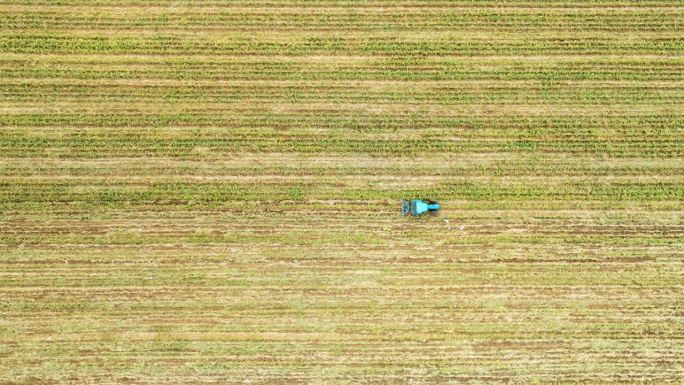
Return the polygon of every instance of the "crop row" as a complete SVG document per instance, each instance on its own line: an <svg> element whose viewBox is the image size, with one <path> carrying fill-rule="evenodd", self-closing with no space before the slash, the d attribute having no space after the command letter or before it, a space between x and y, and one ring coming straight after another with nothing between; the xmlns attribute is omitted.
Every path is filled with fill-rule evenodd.
<svg viewBox="0 0 684 385"><path fill-rule="evenodd" d="M106 113L48 114L50 113L2 115L0 120L5 127L0 143L6 149L13 152L22 149L31 152L40 151L41 147L71 149L81 154L92 153L114 146L125 153L136 149L162 153L177 153L183 150L192 150L195 146L206 147L208 151L291 151L320 152L379 151L385 153L417 153L434 150L453 151L496 151L573 150L599 151L604 149L611 153L618 153L629 148L639 153L638 146L648 154L658 146L662 146L663 155L672 153L681 138L681 115L662 115L603 118L592 116L522 118L518 115L508 113L499 118L454 116L440 116L421 118L417 116L356 114L348 116L327 112L327 116L319 117L314 113L275 114L257 111L236 117L240 111L227 111L210 113L192 112L150 114ZM31 126L41 126L35 130L23 128ZM160 127L156 131L140 127ZM502 122L506 117L510 117L511 123ZM108 128L120 128L114 132Z"/></svg>
<svg viewBox="0 0 684 385"><path fill-rule="evenodd" d="M35 246L39 249L52 249L45 246L52 245L66 252L90 245L108 244L113 248L141 249L145 245L153 249L173 244L188 248L199 248L220 244L229 247L243 243L260 248L270 245L277 245L295 250L299 247L310 247L316 249L326 245L340 245L356 243L354 252L359 254L361 245L370 248L391 244L395 247L415 247L419 249L428 243L417 245L407 241L392 242L393 238L401 236L415 236L418 232L391 233L356 230L352 231L345 227L334 233L319 232L309 225L277 232L228 230L215 227L205 232L195 232L191 229L156 228L145 231L127 230L121 227L106 228L83 232L54 229L41 233L27 234L6 234L0 238L0 247L6 248L24 244ZM666 231L681 231L681 228L663 228L649 235L649 229L635 229L627 233L616 230L605 231L599 227L582 229L575 232L572 228L540 230L533 229L528 233L515 235L508 233L505 227L493 226L488 229L472 229L443 244L447 250L458 252L453 246L482 246L489 242L513 246L527 242L547 248L555 243L585 248L602 243L622 249L651 247L671 251L682 244L682 239ZM598 266L605 270L621 268L606 257L603 263L590 263L602 258L587 261L577 260L574 266ZM545 263L542 257L539 262L534 264L544 270L559 267L561 263ZM663 286L674 283L675 272L669 272L671 279L651 282ZM676 261L664 258L658 265L664 270L667 265ZM94 267L100 271L112 269L104 264ZM422 236L440 237L438 232L428 232ZM630 266L629 259L622 261L617 257L614 262L626 262ZM478 269L486 269L486 265L479 264ZM135 264L124 267L134 270ZM640 262L639 258L630 258L634 262ZM316 259L305 255L304 259ZM653 257L644 259L652 262ZM74 269L73 265L64 269ZM196 206L183 206L190 209ZM61 266L62 261L56 263Z"/></svg>
<svg viewBox="0 0 684 385"><path fill-rule="evenodd" d="M321 38L317 37L287 42L239 39L182 38L166 35L132 37L111 35L89 36L74 36L56 33L30 34L11 34L5 33L0 36L0 51L8 53L47 53L76 54L83 53L104 54L157 54L248 55L360 55L383 56L428 55L442 56L509 55L538 55L599 54L603 55L620 54L645 54L678 55L684 53L684 41L676 37L654 37L635 40L625 38L551 37L532 35L521 36L515 39L454 39L430 41L398 41L390 38L366 39L349 39L341 37Z"/></svg>
<svg viewBox="0 0 684 385"><path fill-rule="evenodd" d="M624 317L629 318L645 316L644 312L653 311L654 317L672 319L676 314L676 290L663 287L631 287L624 285L607 285L602 289L600 285L575 286L561 285L547 285L521 286L512 291L510 285L488 285L481 282L471 282L467 284L451 284L429 287L412 284L405 289L389 284L386 293L397 299L382 306L378 303L366 303L368 313L394 306L401 307L403 311L415 312L415 316L442 322L486 319L488 312L499 315L509 310L512 315L540 322L548 309L558 309L559 304L574 294L582 295L587 301L569 301L565 304L575 312L584 310L583 320L592 315L604 316L613 309L621 308ZM194 262L183 258L191 258L174 250L182 268L172 269L157 263L138 268L148 273L154 273L149 269L159 269L165 279L176 280L176 285L154 286L141 287L120 285L82 288L72 285L65 287L21 287L17 285L8 285L0 289L2 295L26 294L28 298L18 304L8 301L3 302L4 310L13 312L23 309L48 310L51 299L55 301L64 296L73 296L78 305L71 309L76 311L96 308L109 310L102 316L106 319L110 311L116 313L128 310L139 316L144 309L137 306L133 292L142 296L158 307L163 300L172 302L173 308L164 311L190 311L206 302L218 299L206 296L221 293L234 300L232 304L241 310L237 318L246 319L249 323L223 324L219 325L215 323L191 325L203 331L207 328L220 327L224 332L238 331L252 323L261 330L268 322L270 317L263 317L270 312L273 317L283 317L289 314L275 314L274 310L293 310L287 306L277 307L278 300L287 300L294 292L281 286L284 282L271 281L274 268L266 263L254 261L225 264L232 269L244 268L247 272L240 278L252 280L260 266L268 269L270 285L251 288L253 292L269 297L269 306L246 312L249 298L234 295L244 289L240 284L245 282L236 278L237 285L212 285L219 278L230 279L211 270L213 263L200 260ZM325 279L332 284L328 290L297 280L295 287L317 297L333 294L339 296L346 309L354 305L344 300L345 295L352 295L367 301L375 288L354 286L340 281L340 269L345 267L328 260L333 265ZM459 296L462 305L451 309L459 312L453 314L419 314L419 309L406 307L406 301L412 292L423 298L432 291L440 297ZM393 267L402 267L403 273L422 273L429 269L446 269L451 275L464 267L462 263L441 263L437 261L411 268L395 260ZM519 305L511 310L488 302L494 296L499 296L506 292L510 301ZM586 307L587 302L599 304L606 302L598 298L589 300L588 295L614 295L614 306ZM122 279L127 272L135 276L135 271L127 268L136 265L135 260L129 257L115 273ZM579 263L573 267L567 266L574 272L583 265L591 269L589 276L597 274L599 268L608 268L608 264L590 263ZM324 301L311 308L312 312L320 314L335 311L334 303ZM662 342L656 339L640 341L614 340L619 344L632 344L637 343L655 347ZM45 279L42 266L34 266L35 270L23 271L12 268L12 275L23 272ZM530 262L508 267L515 271L532 267L538 269L545 264ZM532 296L547 296L549 301L539 307L531 306ZM336 324L348 322L343 311L330 315ZM663 296L664 304L662 308L648 305L659 295ZM480 268L491 266L497 270L505 268L505 263L485 263ZM662 267L655 264L641 264L648 267L650 279L653 271ZM290 329L293 325L280 324L271 326L277 329ZM397 271L383 270L383 274L396 278ZM29 323L50 323L35 316ZM79 337L69 334L63 337L64 342ZM371 264L359 262L359 268L372 268ZM546 263L547 267L560 268L558 263ZM476 276L472 270L466 279L474 280ZM213 309L217 311L230 307L226 304ZM87 299L88 291L93 293L93 302ZM199 270L196 275L189 272L193 267ZM154 252L155 248L151 245L144 250ZM109 294L117 303L106 301ZM59 266L59 270L66 271L66 266ZM193 286L195 290L188 290L186 285ZM628 305L641 302L639 307ZM98 274L97 281L105 278ZM78 341L86 344L93 341ZM78 320L87 323L92 320ZM268 249L254 245L260 249Z"/></svg>
<svg viewBox="0 0 684 385"><path fill-rule="evenodd" d="M185 87L163 86L96 86L25 84L0 89L0 97L12 104L19 102L94 103L101 105L110 102L134 102L149 103L162 101L169 102L205 102L209 104L222 103L263 103L267 105L275 101L282 103L314 103L322 101L349 104L372 103L376 105L403 103L409 105L446 105L484 103L492 107L499 105L540 105L557 104L570 105L641 104L661 105L665 104L684 105L684 89L661 89L650 87L643 87L559 89L551 87L528 88L478 87L474 89L462 88L424 90L426 91L361 92L356 88L326 88L306 90L278 87Z"/></svg>
<svg viewBox="0 0 684 385"><path fill-rule="evenodd" d="M146 245L158 247L165 245L180 245L185 248L200 248L205 245L222 244L228 246L245 245L283 247L307 247L334 246L351 243L369 248L391 245L395 247L412 247L411 242L391 242L394 237L416 235L409 232L402 234L386 234L381 238L371 232L355 231L357 232L341 231L333 233L319 233L305 228L277 232L239 231L216 231L203 234L187 230L180 232L171 230L161 231L127 231L123 229L111 229L101 234L94 232L83 234L66 230L60 232L28 234L3 234L0 238L0 248L15 247L23 244L45 248L50 245L55 248L79 246L85 247L106 244L110 247L134 247L139 250ZM488 231L470 232L443 244L450 245L469 245L473 247L482 247L491 243L513 245L524 243L546 246L561 244L585 247L596 244L613 245L617 247L643 247L676 248L682 246L682 238L667 232L667 227L655 234L639 233L639 229L630 232L612 231L601 232L599 228L588 229L584 232L579 231L567 236L572 229L532 231L526 234L510 234L504 229L493 226ZM566 266L565 272L570 270L569 266L583 266L584 277L599 278L587 270L587 266L596 266L604 279L611 273L610 269L630 271L635 268L616 267L612 262L587 264L578 261L569 265L560 264L536 263L541 269L535 273L546 272L543 277L553 282L566 283L573 280L566 272L556 277L549 270ZM675 261L667 260L659 264L659 271L651 272L643 271L643 284L665 287L676 284L677 271L667 270ZM94 277L95 273L88 274L93 280L92 285L131 286L130 282L110 280L110 269L99 268L97 272L101 277ZM510 271L496 282L522 284L528 275L515 270L507 263L501 263L501 267ZM10 287L25 287L42 286L34 279L27 285L25 277L4 278L3 283ZM600 280L605 284L620 284L617 280L622 274L614 272L611 280ZM46 272L41 281L46 282L52 274ZM160 280L159 285L179 283ZM439 238L439 233L423 234ZM575 275L575 282L586 280ZM183 205L189 210L198 205ZM672 228L671 231L681 231L681 228ZM488 266L478 266L482 270L486 270ZM246 287L255 282L245 282ZM74 270L73 265L64 269ZM432 278L426 274L426 280Z"/></svg>
<svg viewBox="0 0 684 385"><path fill-rule="evenodd" d="M529 244L522 243L492 244L475 248L465 244L432 244L433 234L428 231L433 222L418 219L404 222L414 236L414 247L393 248L390 254L381 249L348 243L340 244L333 250L327 245L313 245L309 248L287 247L275 248L267 244L256 244L243 248L217 243L204 245L191 249L178 248L172 252L165 244L147 244L144 259L130 252L132 246L124 244L109 248L85 248L80 245L61 245L57 247L6 248L2 264L8 267L46 269L64 262L64 256L68 254L67 264L95 266L119 266L129 268L151 264L171 266L182 268L199 264L206 266L223 267L225 263L272 262L299 262L328 263L331 268L346 267L353 263L388 263L410 267L417 261L438 264L522 263L561 263L574 260L579 263L594 262L678 262L677 249L667 245L617 245L609 240L604 244L568 245L561 242L556 244ZM171 229L180 221L186 225L185 232L192 226L195 235L224 232L230 222L243 220L252 212L251 219L268 224L289 218L301 218L297 223L302 230L321 224L328 229L345 222L343 232L355 224L382 230L387 224L386 215L398 212L386 205L336 201L333 207L338 209L328 211L318 202L269 202L270 206L266 211L263 202L228 202L219 210L194 210L198 217L189 220L186 207L165 207L165 211L151 211L136 209L136 220L158 230L165 229L159 223L168 223ZM506 211L496 208L471 207L468 211L446 217L451 221L464 221L464 231L470 231L473 227L481 231L483 220L495 220L501 231L524 227L531 216L534 223L544 226L544 218L554 218L559 221L567 219L557 214L565 212L586 213L591 211L521 209ZM89 226L93 235L117 231L119 235L144 232L142 228L131 231L134 226L126 210L92 211L88 219L77 222L79 232L87 231L83 227ZM33 225L38 229L50 220L57 231L66 230L75 223L62 212L17 211L8 213L3 226L26 231ZM652 215L665 217L668 224L673 222L673 211L649 210ZM496 286L459 289L488 293L502 290ZM595 287L593 292L603 294L615 290L615 287ZM646 210L629 211L621 208L607 213L627 212L633 215L644 214ZM451 239L463 234L459 228L447 228ZM518 221L498 217L504 211L517 217ZM631 293L639 287L624 286L622 293ZM576 291L583 288L567 286L558 290ZM645 223L634 219L628 220L624 223ZM73 210L70 215L79 215L83 211ZM243 229L250 223L240 223ZM372 216L381 211L382 216Z"/></svg>
<svg viewBox="0 0 684 385"><path fill-rule="evenodd" d="M455 164L444 164L446 160L435 156L432 162L414 161L409 165L398 161L394 164L389 164L384 160L368 157L353 157L335 156L336 163L326 164L325 158L307 157L308 161L278 153L266 164L267 153L262 156L243 157L239 161L234 155L229 163L205 160L191 161L145 158L144 162L116 159L107 162L97 161L42 159L39 163L35 159L9 158L2 159L0 181L5 181L20 177L34 177L42 180L91 178L98 181L108 178L113 181L125 178L137 179L212 180L216 179L225 180L232 178L276 176L283 177L309 177L331 176L346 177L391 175L408 179L416 174L432 177L447 177L455 175L472 178L485 177L557 177L598 177L609 176L618 178L632 176L636 178L663 176L671 178L684 176L684 160L678 161L639 159L628 161L604 160L594 157L576 158L570 161L563 157L538 155L531 159L517 159L509 156L497 157L490 154L489 158L475 157L476 161L469 163L470 156L462 158Z"/></svg>
<svg viewBox="0 0 684 385"><path fill-rule="evenodd" d="M637 142L644 144L666 144L682 137L682 127L670 124L678 120L653 121L652 125L637 125L639 119L602 130L598 119L594 124L579 125L569 121L563 121L563 126L557 128L548 122L527 125L530 121L521 120L510 127L484 127L478 130L477 125L486 124L487 120L467 120L454 118L449 125L433 126L421 131L411 131L410 121L403 120L376 122L376 126L371 128L373 120L341 122L339 126L319 126L315 124L299 126L255 125L244 125L234 120L226 120L225 125L215 124L222 129L212 131L192 125L180 128L175 124L168 124L156 130L135 129L141 125L110 125L99 128L90 124L73 124L79 121L72 121L68 124L42 125L40 129L6 128L0 142L4 147L38 148L43 146L84 148L84 146L107 147L107 143L125 148L150 148L167 149L203 146L225 150L243 145L250 148L254 145L279 146L288 147L296 142L312 144L317 140L321 140L320 147L331 145L330 151L341 145L365 140L376 145L383 143L396 147L426 146L430 148L443 147L453 149L477 148L479 144L486 148L503 148L517 141L528 141L531 147L554 145L560 148L585 141L587 146L604 144L626 145ZM115 119L108 115L99 115L92 118ZM114 127L132 127L125 130L110 131ZM64 132L60 133L59 126Z"/></svg>
<svg viewBox="0 0 684 385"><path fill-rule="evenodd" d="M109 141L71 141L65 146L59 143L37 142L0 147L4 155L20 158L32 157L57 158L89 158L135 157L142 152L151 157L171 157L181 159L214 159L247 152L281 152L306 154L335 153L347 154L352 153L373 154L385 156L413 156L434 153L470 153L493 152L539 153L596 154L622 158L645 157L680 157L684 155L680 139L667 140L607 141L603 140L549 141L514 140L496 143L489 141L469 141L472 143L457 143L453 141L427 140L396 141L372 140L247 140L201 141L174 140L143 143ZM114 151L107 151L112 146L122 146Z"/></svg>
<svg viewBox="0 0 684 385"><path fill-rule="evenodd" d="M650 203L631 201L632 207L627 209L588 210L584 207L573 210L522 207L517 210L502 210L494 208L473 207L442 214L442 218L462 224L463 230L442 221L440 225L424 218L414 218L400 223L392 217L398 214L396 201L285 200L281 201L226 201L220 209L188 211L181 206L165 211L130 211L124 210L94 211L92 216L73 222L69 212L9 212L0 225L7 234L35 234L48 233L59 234L71 228L76 233L105 234L110 231L159 233L165 230L182 234L222 233L231 229L241 232L266 233L279 223L283 225L282 229L305 230L320 233L329 232L329 227L337 225L341 232L373 232L389 239L403 233L432 235L449 230L483 234L512 233L525 227L525 234L549 231L570 233L569 228L576 228L576 234L588 234L597 229L605 232L621 230L626 233L668 233L673 236L681 236L682 224L677 210L665 210L663 206L673 201L653 201L653 210L644 210ZM607 245L595 245L595 254L588 250L575 256L582 262L604 254L608 258L652 256L643 260L673 260L676 255L666 248L646 245L634 249L614 247ZM442 255L452 261L462 258L482 261L500 257L505 248L494 244L484 250L471 249L435 244L435 251L446 254L457 252L461 255ZM572 248L562 244L545 246L540 254L529 259L549 260L567 258L574 254ZM337 255L341 258L358 259L394 259L381 249L368 249L368 255L358 254ZM208 262L220 264L221 259L217 257L223 245L213 245L205 249L196 250L198 258L206 258ZM281 254L274 250L245 248L234 252L245 257L257 257L261 255L276 258ZM523 257L536 246L522 243L510 251L510 257ZM122 259L126 256L104 248L93 254L93 258L106 262L105 256ZM318 250L307 259L330 258L336 255L335 250ZM455 207L467 207L465 200L444 201ZM14 258L33 252L29 249L11 251ZM339 245L342 250L363 250L355 244ZM88 250L73 248L74 253L85 259L88 255ZM45 250L45 259L52 259L60 250ZM416 237L416 241L430 244L432 236ZM192 262L192 251L182 251L190 260L178 262L182 265ZM156 249L151 255L164 260L163 250ZM398 256L411 256L411 251L395 250ZM424 257L430 254L430 249L414 250ZM292 250L298 256L304 256L306 250ZM198 228L198 224L207 221L206 229ZM593 204L604 204L606 201L592 201ZM504 205L510 201L498 201ZM198 214L190 217L188 212ZM332 262L331 267L340 265ZM280 255L285 259L291 256ZM136 228L135 223L143 225Z"/></svg>
<svg viewBox="0 0 684 385"><path fill-rule="evenodd" d="M553 10L517 8L511 9L501 8L493 10L450 7L409 12L405 9L379 8L335 8L312 10L272 8L260 9L217 9L189 12L187 8L167 9L151 9L123 8L106 9L92 8L74 12L73 7L45 9L14 7L6 10L0 9L0 22L5 27L12 30L76 29L95 30L213 30L294 30L298 31L313 30L317 31L336 30L372 31L377 30L430 30L527 31L589 31L677 31L684 27L680 21L684 16L684 9L619 9L603 10L587 9Z"/></svg>
<svg viewBox="0 0 684 385"><path fill-rule="evenodd" d="M130 265L118 268L103 264L85 265L62 259L54 264L52 278L43 268L23 269L11 266L3 271L0 290L5 295L24 294L23 300L5 301L1 304L3 312L15 316L26 311L70 311L83 314L88 311L107 311L107 316L117 316L126 311L126 317L149 315L150 307L155 308L155 316L161 316L157 311L179 314L207 306L207 298L185 299L191 293L215 295L220 293L234 299L231 303L212 307L217 310L228 308L236 312L236 318L265 318L262 313L288 312L290 299L303 291L311 302L309 312L320 315L333 311L335 305L362 313L374 313L375 305L371 288L353 286L358 280L343 282L340 268L328 268L326 273L316 276L310 272L313 264L288 261L280 273L290 278L278 280L272 269L275 263L254 263L226 264L220 269L200 263L183 268L170 268L151 263L141 266ZM610 288L606 295L622 297L619 293L628 287L619 278L642 268L638 300L621 300L610 307L590 309L589 314L576 318L585 320L595 315L606 320L614 309L637 301L642 306L626 306L619 320L656 319L664 323L662 334L676 336L678 329L670 325L676 324L676 294L666 285L676 285L676 273L667 270L667 263L641 263L637 260L620 270L614 262L578 262L573 264L524 262L512 263L478 263L476 268L468 268L460 263L421 263L422 269L408 269L397 263L384 263L401 272L380 271L376 265L352 261L353 269L373 271L383 284L383 294L388 296L381 308L401 306L404 313L418 309L406 305L412 298L422 305L428 304L426 288L443 304L459 293L467 298L473 296L472 291L479 290L487 301L478 305L476 300L459 300L458 315L450 319L455 322L462 318L485 318L486 313L499 315L504 310L494 305L492 289L509 289L508 298L528 309L527 315L518 308L506 310L512 315L542 321L543 315L536 312L553 309L560 312L559 299L581 293L588 302L603 302L597 297L600 285ZM519 298L533 289L523 283L526 278L536 281L534 288L547 294L552 291L564 294L558 297L545 299L544 303L534 306ZM260 308L249 311L250 301L246 299L256 293L266 296ZM261 236L247 235L253 247L268 246ZM290 248L296 239L294 234L283 234L282 247ZM186 247L198 247L202 239L198 236L187 236ZM583 305L572 302L564 305L563 309L578 314ZM314 248L327 245L322 241L310 240L302 244ZM58 294L76 299L71 307L69 301L62 303L54 297ZM112 239L135 240L135 234L120 234ZM138 293L149 302L141 307L141 300L133 300L131 293ZM138 245L136 249L146 252L159 244ZM108 291L117 304L104 300L102 291ZM477 275L488 269L497 274L484 274L490 282ZM651 307L653 299L643 299L658 296L659 307ZM237 238L226 234L224 243L229 244ZM262 329L264 321L255 320L252 325ZM434 268L446 271L443 277L434 274ZM94 292L92 300L82 298L86 292ZM447 318L440 311L432 320ZM357 304L349 303L347 295L355 297ZM583 247L580 242L570 242L577 248ZM159 282L159 284L145 284L138 286L140 282ZM242 291L250 292L247 296L235 295ZM346 272L352 276L353 270L347 265ZM562 330L575 335L569 326ZM255 275L260 267L262 280ZM96 242L104 237L88 237ZM501 243L513 247L509 239ZM373 247L366 242L359 244L368 248ZM81 273L80 279L69 271ZM575 286L566 294L568 286ZM293 267L300 271L294 275ZM285 318L293 314L280 314ZM346 240L354 240L351 234ZM149 293L155 293L156 300Z"/></svg>
<svg viewBox="0 0 684 385"><path fill-rule="evenodd" d="M61 78L87 80L108 79L163 80L253 80L262 82L270 80L329 81L362 80L418 81L475 80L487 80L570 81L612 81L616 80L637 81L684 81L684 60L677 58L639 59L551 58L545 61L529 61L510 59L476 59L462 60L450 58L432 59L396 59L370 58L362 61L350 62L332 57L325 61L307 60L294 61L272 58L266 61L247 58L236 61L205 62L194 59L173 59L151 60L150 64L135 60L98 60L90 63L84 58L82 63L52 58L38 58L30 56L19 59L0 59L0 76L7 79L56 79Z"/></svg>
<svg viewBox="0 0 684 385"><path fill-rule="evenodd" d="M304 3L300 0L234 0L227 4L221 0L112 0L94 0L84 4L78 0L6 0L4 4L12 6L79 6L73 9L80 9L93 7L97 9L110 7L125 8L189 7L201 9L206 8L219 8L223 9L235 7L239 8L244 7L258 9L262 8L267 9L285 7L297 7L298 9L351 7L360 8L395 8L404 9L408 7L420 10L423 9L453 7L478 9L495 8L540 8L598 9L605 8L678 8L682 5L679 1L663 0L589 0L578 3L570 3L565 0L525 0L506 2L502 3L498 0L381 0L374 1L362 0L309 0Z"/></svg>
<svg viewBox="0 0 684 385"><path fill-rule="evenodd" d="M497 141L472 139L467 141L432 139L402 141L375 139L322 139L300 138L288 140L282 139L209 139L205 140L185 138L165 139L98 139L85 137L80 138L52 140L24 138L3 140L0 146L4 155L19 158L32 158L39 157L60 159L77 158L85 159L134 157L142 153L149 157L170 157L178 159L196 160L201 159L214 160L234 154L242 154L251 152L313 154L374 154L378 156L398 157L402 155L416 156L434 153L471 154L483 153L554 154L590 155L601 154L618 158L663 157L681 157L683 153L680 139L674 137L668 140L662 139L608 140L590 139L560 140L556 139L540 140L513 139Z"/></svg>
<svg viewBox="0 0 684 385"><path fill-rule="evenodd" d="M156 202L162 204L192 204L221 205L223 201L238 200L256 200L260 201L281 200L333 199L346 200L375 200L400 199L407 196L438 196L446 200L523 200L546 199L579 200L624 200L639 201L684 200L684 185L676 181L666 182L602 182L572 180L551 184L525 179L521 183L467 180L445 180L433 186L409 189L400 185L393 189L379 188L372 182L360 183L328 180L304 180L270 183L264 181L239 183L234 182L160 183L152 182L148 185L118 186L108 186L104 183L94 187L85 187L76 180L73 185L67 182L42 183L38 182L1 182L0 201L4 204L36 202L57 203L84 203L100 205L131 205Z"/></svg>
<svg viewBox="0 0 684 385"><path fill-rule="evenodd" d="M548 114L540 116L515 109L489 108L485 105L478 105L459 111L444 111L418 108L411 112L396 111L390 108L376 113L364 110L363 106L349 105L357 109L345 111L339 108L328 109L315 106L297 111L280 111L270 108L228 106L214 110L202 111L192 106L168 110L159 105L141 105L127 110L120 105L103 104L102 110L86 107L81 109L73 105L61 105L62 109L70 108L72 112L53 113L47 105L36 105L26 109L39 111L34 113L6 111L0 116L0 127L48 127L52 126L73 127L145 127L150 129L158 127L219 127L233 130L232 134L243 134L232 138L241 139L248 137L273 137L274 130L328 130L332 133L359 132L394 132L409 129L420 130L416 134L435 132L441 134L449 129L462 131L471 130L500 130L498 135L504 135L507 130L516 134L526 130L530 133L602 133L610 138L610 132L659 133L677 133L681 130L684 117L675 107L671 110L646 110L640 113L610 113L602 114L603 110L597 107L598 113L592 113L582 107L572 110L548 105L544 110ZM154 130L147 133L131 131L130 134L140 136L155 135ZM248 132L235 132L240 129L254 128ZM145 107L151 108L150 112L138 111ZM289 107L286 103L272 107ZM5 140L9 139L9 131L5 131ZM632 106L620 107L627 110ZM435 115L427 115L428 110Z"/></svg>
<svg viewBox="0 0 684 385"><path fill-rule="evenodd" d="M528 105L558 103L565 105L582 104L636 104L647 103L651 105L670 104L684 105L684 85L660 87L644 85L618 86L589 86L537 85L533 84L513 86L496 84L486 84L442 86L404 87L397 89L361 89L357 86L332 86L326 85L303 87L299 85L286 86L276 85L251 85L247 83L238 87L203 85L193 86L171 85L84 85L74 81L66 84L55 84L36 82L0 85L0 97L7 102L28 102L32 101L74 103L139 102L146 103L162 101L173 102L205 101L209 103L271 103L275 101L282 103L313 103L323 101L345 103L372 103L376 104L399 103L421 105L488 103L493 104L524 104Z"/></svg>
<svg viewBox="0 0 684 385"><path fill-rule="evenodd" d="M178 213L185 213L186 217L203 217L206 213L215 211L224 212L228 211L244 215L249 215L261 209L274 213L294 212L290 206L297 204L304 206L297 215L305 217L313 213L319 215L336 216L340 221L347 220L345 212L359 208L359 201L337 201L331 205L330 201L314 200L289 201L285 200L259 200L250 202L234 200L220 202L196 202L191 203L170 200L162 202L122 202L116 205L97 204L93 202L27 202L5 203L2 208L5 218L37 218L43 214L46 220L58 218L118 217L122 218L141 217L151 215L160 218ZM627 200L560 200L556 199L540 200L489 200L449 201L460 211L487 210L510 210L526 215L542 207L546 210L586 210L598 212L612 211L646 210L659 213L664 212L668 213L681 211L681 202L676 200L643 201L639 202ZM390 209L382 210L368 202L362 202L360 213L368 218L379 217L396 219L397 212L396 199ZM592 245L598 248L609 247L610 243L604 244L596 240ZM349 245L344 244L336 246L342 254L346 253ZM623 243L622 246L635 246L635 243ZM207 231L202 226L198 226L199 231ZM656 248L662 245L649 245ZM604 237L603 242L611 240Z"/></svg>
<svg viewBox="0 0 684 385"><path fill-rule="evenodd" d="M38 100L33 102L21 101L7 101L2 107L3 114L25 114L68 115L73 114L96 115L104 113L130 115L187 113L214 116L240 115L246 117L253 117L257 115L282 116L300 116L304 119L320 116L321 119L348 116L357 119L369 118L382 120L382 114L389 120L412 118L419 114L431 115L437 119L473 117L478 118L496 113L500 116L521 116L578 117L619 116L631 118L659 115L670 117L680 115L680 110L676 104L660 103L612 103L607 105L598 103L594 103L587 106L571 104L566 105L552 101L548 103L455 103L449 104L392 102L388 103L343 103L326 100L317 100L311 103L289 102L274 100L267 102L262 101L229 103L197 100L179 101L172 103L165 103L161 100L151 101L137 101L132 104L125 101L112 101L105 103L86 104L72 101L51 101Z"/></svg>

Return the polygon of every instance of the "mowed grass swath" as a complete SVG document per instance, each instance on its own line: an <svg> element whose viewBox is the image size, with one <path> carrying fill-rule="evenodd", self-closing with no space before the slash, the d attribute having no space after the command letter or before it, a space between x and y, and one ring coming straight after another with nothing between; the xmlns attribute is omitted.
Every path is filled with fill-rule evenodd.
<svg viewBox="0 0 684 385"><path fill-rule="evenodd" d="M0 384L234 383L279 384L639 383L668 384L684 382L684 41L684 6L679 1L384 1L321 0L219 1L17 1L0 2ZM443 206L437 218L400 217L400 198L437 198Z"/></svg>

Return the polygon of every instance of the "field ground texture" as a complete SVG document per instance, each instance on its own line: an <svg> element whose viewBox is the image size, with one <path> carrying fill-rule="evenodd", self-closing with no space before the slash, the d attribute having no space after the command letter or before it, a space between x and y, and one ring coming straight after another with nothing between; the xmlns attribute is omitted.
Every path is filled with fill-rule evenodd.
<svg viewBox="0 0 684 385"><path fill-rule="evenodd" d="M0 384L299 384L684 383L684 4L679 1L596 0L581 2L559 1L322 0L148 1L7 0L0 2ZM400 197L438 198L445 208L439 217L413 219L398 216Z"/></svg>

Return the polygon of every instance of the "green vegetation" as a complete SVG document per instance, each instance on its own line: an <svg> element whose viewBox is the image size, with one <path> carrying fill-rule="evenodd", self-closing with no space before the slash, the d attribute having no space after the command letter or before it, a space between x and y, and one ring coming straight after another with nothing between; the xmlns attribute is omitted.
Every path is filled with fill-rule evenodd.
<svg viewBox="0 0 684 385"><path fill-rule="evenodd" d="M684 8L679 1L594 0L581 2L528 0L308 0L180 0L11 0L0 2L0 384L461 384L520 383L671 384L684 382L684 85ZM437 218L400 218L399 199L407 197L437 198L445 208Z"/></svg>

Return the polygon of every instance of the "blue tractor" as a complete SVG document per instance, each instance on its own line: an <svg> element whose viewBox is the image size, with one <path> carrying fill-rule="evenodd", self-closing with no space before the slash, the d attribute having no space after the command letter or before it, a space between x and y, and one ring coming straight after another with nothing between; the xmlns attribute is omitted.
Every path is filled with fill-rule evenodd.
<svg viewBox="0 0 684 385"><path fill-rule="evenodd" d="M413 200L402 200L402 209L401 211L402 215L406 215L410 214L416 216L421 215L425 213L435 213L439 211L441 207L439 203L431 200L411 199Z"/></svg>

